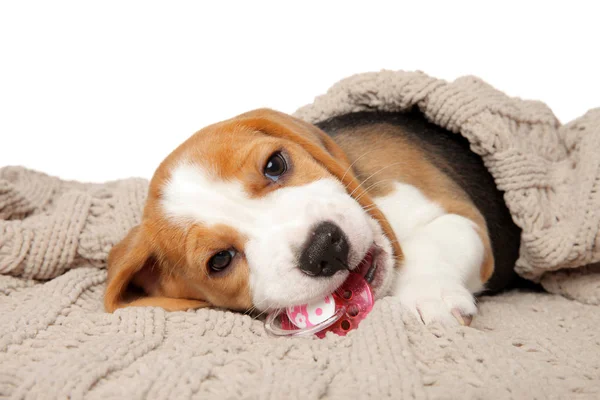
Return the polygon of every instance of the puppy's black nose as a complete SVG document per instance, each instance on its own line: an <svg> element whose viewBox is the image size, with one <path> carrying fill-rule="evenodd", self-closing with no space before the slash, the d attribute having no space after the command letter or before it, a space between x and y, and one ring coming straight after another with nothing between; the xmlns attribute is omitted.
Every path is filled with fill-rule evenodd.
<svg viewBox="0 0 600 400"><path fill-rule="evenodd" d="M338 226L330 222L323 222L316 226L306 242L299 258L300 268L306 275L328 277L340 270L345 269L348 261L349 247L346 236Z"/></svg>

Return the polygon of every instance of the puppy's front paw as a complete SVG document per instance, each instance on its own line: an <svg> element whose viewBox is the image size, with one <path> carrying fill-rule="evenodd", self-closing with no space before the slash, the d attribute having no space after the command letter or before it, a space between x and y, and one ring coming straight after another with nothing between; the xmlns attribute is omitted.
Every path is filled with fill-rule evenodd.
<svg viewBox="0 0 600 400"><path fill-rule="evenodd" d="M396 295L404 307L405 307L424 323L429 324L435 322L439 322L445 325L470 325L472 318L476 313L477 309L473 295L462 285L459 283L433 281L426 279L414 280L398 285Z"/></svg>

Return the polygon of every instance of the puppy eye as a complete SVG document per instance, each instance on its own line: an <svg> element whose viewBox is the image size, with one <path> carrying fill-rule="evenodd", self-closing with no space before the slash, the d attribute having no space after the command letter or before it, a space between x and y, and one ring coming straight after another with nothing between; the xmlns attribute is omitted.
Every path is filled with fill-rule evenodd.
<svg viewBox="0 0 600 400"><path fill-rule="evenodd" d="M222 271L229 266L232 260L236 254L236 251L232 249L228 250L224 250L219 252L212 256L209 260L208 265L211 271L218 272Z"/></svg>
<svg viewBox="0 0 600 400"><path fill-rule="evenodd" d="M265 177L275 182L287 171L287 164L285 159L281 152L274 152L267 161L263 172Z"/></svg>

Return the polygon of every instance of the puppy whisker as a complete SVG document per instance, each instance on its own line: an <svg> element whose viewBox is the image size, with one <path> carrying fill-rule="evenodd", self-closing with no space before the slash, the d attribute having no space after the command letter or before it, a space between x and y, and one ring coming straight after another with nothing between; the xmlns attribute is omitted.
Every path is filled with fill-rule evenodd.
<svg viewBox="0 0 600 400"><path fill-rule="evenodd" d="M247 311L243 314L249 315L258 310L260 306L264 304L264 303L269 299L265 298L264 299L260 301L255 304ZM254 316L253 319L256 319L261 315L271 308L272 307L266 307L268 308L257 315L259 316Z"/></svg>
<svg viewBox="0 0 600 400"><path fill-rule="evenodd" d="M253 317L254 320L258 320L261 316L267 313L271 310L271 306L267 307L264 311L260 312L257 316Z"/></svg>
<svg viewBox="0 0 600 400"><path fill-rule="evenodd" d="M350 195L351 196L354 194L357 189L362 188L362 186L365 182L369 181L372 177L381 172L387 169L397 165L403 164L405 162L395 162L397 163L393 163L381 168L373 173L368 177L360 183L360 185L351 192Z"/></svg>
<svg viewBox="0 0 600 400"><path fill-rule="evenodd" d="M384 179L376 182L364 189L363 188L364 192L357 196L355 199L357 201L359 200L367 194L368 194L368 191L374 187L382 183L386 183L391 181L395 181L397 179L391 178L388 179Z"/></svg>
<svg viewBox="0 0 600 400"><path fill-rule="evenodd" d="M359 160L368 154L369 154L375 151L375 149L368 151L363 154L351 163L344 173L340 180L342 183L346 175ZM348 186L349 185L346 185L346 189Z"/></svg>

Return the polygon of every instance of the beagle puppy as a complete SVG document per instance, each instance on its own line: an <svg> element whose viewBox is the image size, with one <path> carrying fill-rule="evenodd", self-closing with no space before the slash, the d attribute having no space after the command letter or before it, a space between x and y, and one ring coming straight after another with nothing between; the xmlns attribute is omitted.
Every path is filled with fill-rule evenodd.
<svg viewBox="0 0 600 400"><path fill-rule="evenodd" d="M274 110L258 109L202 129L173 151L160 165L152 178L141 223L110 251L105 306L108 312L127 306L157 306L172 311L209 306L244 311L270 311L322 298L341 286L350 273L368 260L371 286L375 299L392 294L423 323L469 324L476 310L475 294L503 290L516 280L513 267L518 256L520 230L513 222L501 195L479 156L469 150L468 140L427 122L419 112L397 113L363 112L345 115L314 125Z"/></svg>

